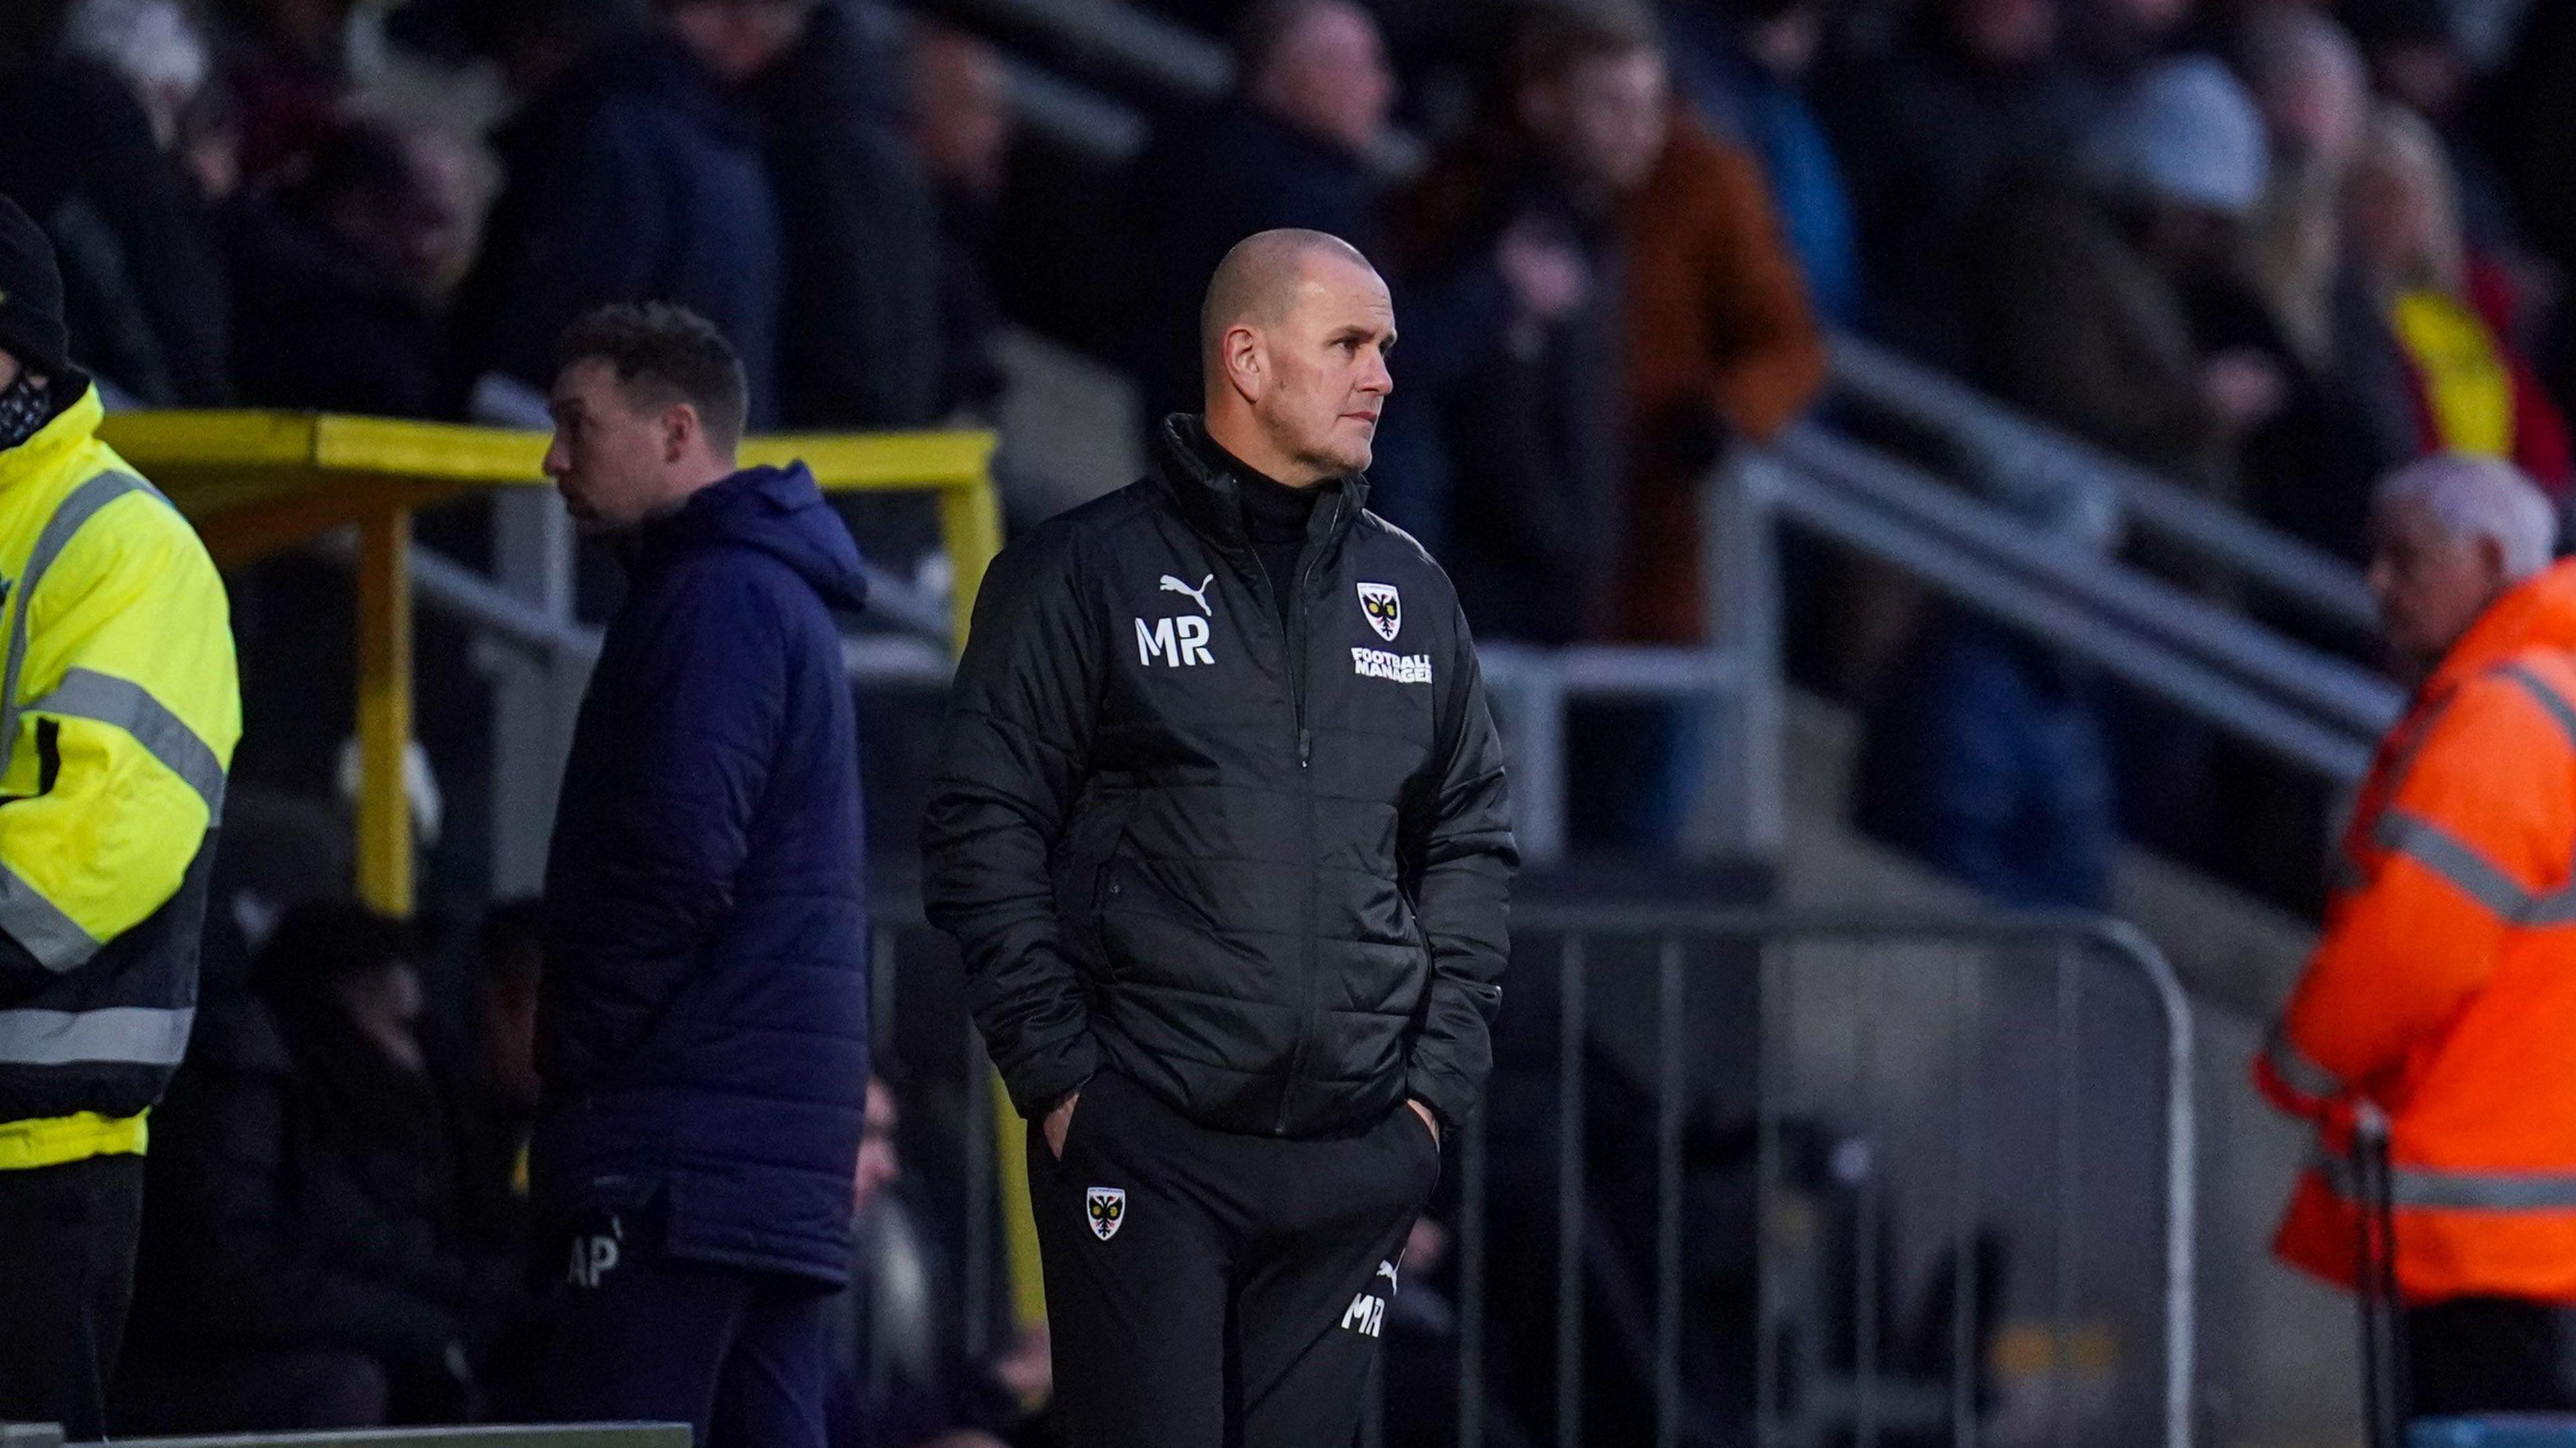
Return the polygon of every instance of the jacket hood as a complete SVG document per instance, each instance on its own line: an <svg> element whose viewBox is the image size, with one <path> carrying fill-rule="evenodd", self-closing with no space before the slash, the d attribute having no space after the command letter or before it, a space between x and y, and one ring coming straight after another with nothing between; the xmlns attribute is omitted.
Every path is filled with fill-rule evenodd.
<svg viewBox="0 0 2576 1448"><path fill-rule="evenodd" d="M863 609L867 593L861 556L845 524L828 505L806 465L797 462L785 468L755 467L739 472L698 492L676 513L643 525L638 538L642 566L650 570L705 548L726 545L753 547L787 564L833 609L851 613Z"/></svg>
<svg viewBox="0 0 2576 1448"><path fill-rule="evenodd" d="M2473 623L2429 678L2423 692L2428 697L2448 692L2469 678L2493 668L2524 649L2545 648L2576 652L2576 559L2559 562L2504 593Z"/></svg>

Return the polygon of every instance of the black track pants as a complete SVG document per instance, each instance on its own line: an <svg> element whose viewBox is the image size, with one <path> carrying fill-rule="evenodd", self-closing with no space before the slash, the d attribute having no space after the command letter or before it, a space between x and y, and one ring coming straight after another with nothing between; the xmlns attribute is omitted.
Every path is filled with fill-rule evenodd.
<svg viewBox="0 0 2576 1448"><path fill-rule="evenodd" d="M1029 1134L1031 1196L1044 1260L1058 1411L1071 1448L1351 1448L1405 1239L1438 1178L1439 1155L1428 1127L1404 1105L1361 1132L1297 1141L1210 1131L1188 1122L1132 1083L1105 1070L1083 1087L1059 1162L1034 1124Z"/></svg>
<svg viewBox="0 0 2576 1448"><path fill-rule="evenodd" d="M59 1422L76 1442L104 1437L104 1391L112 1376L131 1294L144 1188L144 1158L118 1153L34 1169L0 1171L0 1420Z"/></svg>

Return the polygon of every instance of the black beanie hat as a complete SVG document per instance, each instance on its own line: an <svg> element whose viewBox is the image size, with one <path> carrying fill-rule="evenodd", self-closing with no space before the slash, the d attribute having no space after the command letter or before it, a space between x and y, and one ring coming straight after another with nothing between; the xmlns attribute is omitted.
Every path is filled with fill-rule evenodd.
<svg viewBox="0 0 2576 1448"><path fill-rule="evenodd" d="M26 369L56 377L69 370L69 341L64 315L64 288L53 248L44 232L15 201L0 195L0 349L12 354Z"/></svg>

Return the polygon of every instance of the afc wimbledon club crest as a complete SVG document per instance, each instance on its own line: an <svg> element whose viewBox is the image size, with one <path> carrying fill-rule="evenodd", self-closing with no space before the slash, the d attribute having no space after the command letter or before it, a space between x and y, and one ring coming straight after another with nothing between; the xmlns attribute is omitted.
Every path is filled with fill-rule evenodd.
<svg viewBox="0 0 2576 1448"><path fill-rule="evenodd" d="M1397 638L1401 625L1401 609L1399 592L1394 586L1378 583L1362 582L1357 584L1358 596L1368 621L1381 637L1391 642Z"/></svg>
<svg viewBox="0 0 2576 1448"><path fill-rule="evenodd" d="M1124 1189L1093 1187L1087 1191L1086 1206L1090 1227L1099 1239L1106 1241L1115 1236L1123 1222L1125 1195Z"/></svg>

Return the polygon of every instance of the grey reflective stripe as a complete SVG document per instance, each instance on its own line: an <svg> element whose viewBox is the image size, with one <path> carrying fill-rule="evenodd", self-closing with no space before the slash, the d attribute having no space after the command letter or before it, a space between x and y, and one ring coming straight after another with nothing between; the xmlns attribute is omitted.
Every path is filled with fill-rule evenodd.
<svg viewBox="0 0 2576 1448"><path fill-rule="evenodd" d="M45 573L91 517L117 499L138 490L160 499L161 495L138 477L124 473L102 473L75 487L58 506L39 535L16 588L15 608L11 617L5 671L0 671L0 762L15 747L20 713L19 687L28 641L29 614Z"/></svg>
<svg viewBox="0 0 2576 1448"><path fill-rule="evenodd" d="M2382 847L2416 860L2498 914L2510 920L2520 921L2532 912L2537 902L2531 893L2438 826L2413 814L2392 810L2383 815L2374 833Z"/></svg>
<svg viewBox="0 0 2576 1448"><path fill-rule="evenodd" d="M220 817L226 780L222 764L213 750L185 723L138 683L77 667L67 671L54 692L25 706L27 710L92 720L124 729L160 762L187 782L207 803L211 820Z"/></svg>
<svg viewBox="0 0 2576 1448"><path fill-rule="evenodd" d="M102 945L10 867L0 862L0 929L27 951L43 968L60 973L84 965Z"/></svg>
<svg viewBox="0 0 2576 1448"><path fill-rule="evenodd" d="M2265 1058L2273 1073L2294 1090L2313 1098L2330 1099L2344 1095L2344 1084L2331 1073L2308 1058L2287 1040L2286 1035L2276 1027L2265 1049Z"/></svg>
<svg viewBox="0 0 2576 1448"><path fill-rule="evenodd" d="M95 1062L165 1066L178 1064L185 1051L194 1016L194 1008L113 1007L74 1012L28 1009L0 1010L0 1065L53 1066Z"/></svg>
<svg viewBox="0 0 2576 1448"><path fill-rule="evenodd" d="M2576 1211L2576 1172L2473 1172L2401 1167L2391 1171L2391 1203L2397 1208L2501 1211ZM2347 1200L2358 1200L2350 1167L2343 1159L2321 1153L2312 1163L2334 1195Z"/></svg>
<svg viewBox="0 0 2576 1448"><path fill-rule="evenodd" d="M2526 665L2512 662L2494 671L2498 674L2519 685L2554 718L2572 749L2576 749L2576 708L2571 705Z"/></svg>

